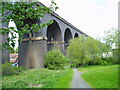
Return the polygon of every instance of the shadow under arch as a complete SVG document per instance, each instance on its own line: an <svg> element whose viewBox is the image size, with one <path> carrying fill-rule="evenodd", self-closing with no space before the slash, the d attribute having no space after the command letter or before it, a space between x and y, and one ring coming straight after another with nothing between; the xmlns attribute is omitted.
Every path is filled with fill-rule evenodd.
<svg viewBox="0 0 120 90"><path fill-rule="evenodd" d="M46 33L47 37L47 40L48 44L47 45L47 49L48 51L52 49L53 45L58 42L61 42L62 40L62 35L61 30L58 24L54 19L52 24L48 26L47 31L47 35Z"/></svg>
<svg viewBox="0 0 120 90"><path fill-rule="evenodd" d="M72 39L73 39L72 34L69 28L66 28L64 35L64 40L65 42L64 47L65 51L69 45L69 40Z"/></svg>
<svg viewBox="0 0 120 90"><path fill-rule="evenodd" d="M74 38L75 38L79 37L78 33L75 33Z"/></svg>

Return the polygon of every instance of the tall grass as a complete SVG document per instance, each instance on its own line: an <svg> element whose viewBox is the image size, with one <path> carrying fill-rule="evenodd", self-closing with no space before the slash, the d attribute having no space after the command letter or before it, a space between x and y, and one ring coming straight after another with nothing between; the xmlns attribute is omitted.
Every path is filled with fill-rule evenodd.
<svg viewBox="0 0 120 90"><path fill-rule="evenodd" d="M70 82L72 78L72 73L73 73L72 69L60 70L56 70L40 69L30 69L32 70L28 70L24 72L19 75L11 76L3 76L2 79L2 87L5 88L56 88L58 87L59 89L60 85L62 85L61 88L69 88L70 86ZM65 83L64 84L64 85L61 84Z"/></svg>

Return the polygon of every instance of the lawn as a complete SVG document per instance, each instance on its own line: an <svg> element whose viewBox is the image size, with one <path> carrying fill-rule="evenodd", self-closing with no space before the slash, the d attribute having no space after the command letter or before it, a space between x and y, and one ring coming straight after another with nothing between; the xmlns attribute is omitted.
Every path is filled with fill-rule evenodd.
<svg viewBox="0 0 120 90"><path fill-rule="evenodd" d="M24 72L19 75L9 76L3 76L2 79L2 88L69 88L71 87L71 83L70 83L72 79L73 75L73 71L72 69L60 70L56 70L40 69L31 69L29 70L28 70Z"/></svg>
<svg viewBox="0 0 120 90"><path fill-rule="evenodd" d="M84 72L82 75L82 76L84 79L91 87L96 88L118 88L118 65L112 65L104 66L94 65L96 66L91 66L83 67L79 69L80 71Z"/></svg>

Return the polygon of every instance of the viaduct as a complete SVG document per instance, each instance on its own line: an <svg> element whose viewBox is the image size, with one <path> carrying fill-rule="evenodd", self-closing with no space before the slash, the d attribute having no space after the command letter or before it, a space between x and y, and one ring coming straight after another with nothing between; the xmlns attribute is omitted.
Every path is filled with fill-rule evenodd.
<svg viewBox="0 0 120 90"><path fill-rule="evenodd" d="M87 36L85 33L78 29L74 26L68 22L64 19L62 18L58 18L60 17L59 15L55 13L50 14L46 13L44 17L39 19L40 20L34 21L40 23L45 23L52 19L54 22L50 25L38 31L33 33L31 39L30 36L27 34L25 34L21 43L19 43L19 66L22 66L28 68L35 68L44 67L44 56L46 52L52 49L53 45L57 43L61 52L65 54L66 49L69 44L69 40L72 39L76 38L74 37L78 37L82 34L85 34ZM3 63L6 61L4 60L9 61L9 54L7 50L6 50L2 52L2 63ZM7 36L3 35L2 38L2 43L4 43ZM8 26L8 24L7 23L3 23L2 26L3 27L7 28ZM43 5L44 6L43 4L39 3L39 5ZM30 21L25 21L28 22Z"/></svg>

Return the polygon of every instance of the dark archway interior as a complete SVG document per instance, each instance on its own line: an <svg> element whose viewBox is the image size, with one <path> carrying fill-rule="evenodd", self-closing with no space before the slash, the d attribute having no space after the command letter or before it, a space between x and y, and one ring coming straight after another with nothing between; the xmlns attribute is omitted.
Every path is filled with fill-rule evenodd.
<svg viewBox="0 0 120 90"><path fill-rule="evenodd" d="M70 30L70 29L67 28L65 31L64 38L65 44L65 48L66 50L69 45L69 40L72 39L72 34Z"/></svg>
<svg viewBox="0 0 120 90"><path fill-rule="evenodd" d="M49 25L47 29L47 37L48 41L47 39L48 43L48 50L51 50L53 45L53 43L49 43L49 42L58 41L62 41L62 37L60 28L57 22L55 21L54 20L53 24Z"/></svg>
<svg viewBox="0 0 120 90"><path fill-rule="evenodd" d="M75 34L74 38L79 37L78 33L75 33Z"/></svg>

